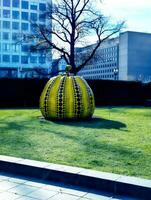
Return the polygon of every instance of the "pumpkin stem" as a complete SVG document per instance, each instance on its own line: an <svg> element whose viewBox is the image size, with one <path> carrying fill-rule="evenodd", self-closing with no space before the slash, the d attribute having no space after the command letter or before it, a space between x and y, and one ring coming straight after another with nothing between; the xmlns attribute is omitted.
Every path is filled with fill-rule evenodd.
<svg viewBox="0 0 151 200"><path fill-rule="evenodd" d="M67 75L69 76L71 69L72 71L72 66L70 65L66 65L66 69L65 70Z"/></svg>

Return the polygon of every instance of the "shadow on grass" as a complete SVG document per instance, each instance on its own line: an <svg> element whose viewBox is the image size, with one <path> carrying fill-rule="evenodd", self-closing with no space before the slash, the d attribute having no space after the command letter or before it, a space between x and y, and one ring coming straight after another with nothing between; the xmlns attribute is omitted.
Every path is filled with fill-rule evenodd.
<svg viewBox="0 0 151 200"><path fill-rule="evenodd" d="M9 131L18 130L16 131L21 131L27 128L24 124L23 126L23 123L15 122L11 122L4 121L0 122L0 130L1 134L3 131L4 133Z"/></svg>
<svg viewBox="0 0 151 200"><path fill-rule="evenodd" d="M52 121L56 124L61 125L65 125L69 126L78 127L97 129L117 129L126 128L126 124L122 123L122 122L106 119L97 117L93 117L93 118L85 120L79 121L80 120L74 121L76 120L70 121L72 120L66 121Z"/></svg>
<svg viewBox="0 0 151 200"><path fill-rule="evenodd" d="M105 135L105 131L98 131L95 135L95 129L121 129L127 127L123 122L116 121L95 117L91 119L83 121L66 121L49 123L49 121L43 120L39 122L41 123L44 122L43 126L37 129L37 132L32 129L40 123L34 125L32 120L25 121L21 121L16 123L11 121L0 122L1 127L0 131L7 134L1 134L1 146L0 150L1 154L3 154L21 157L39 160L61 163L65 163L69 165L77 165L75 166L94 168L104 166L116 167L120 166L123 171L126 168L136 174L136 167L140 165L142 161L142 159L148 161L149 160L148 156L140 149L135 148L126 146L119 142L112 143L110 140L103 140L101 137ZM75 133L68 131L67 126L65 130L63 128L59 131L57 128L50 130L53 123L57 124L73 126L76 132L76 127L81 127L92 128L92 131L86 132L88 131L83 132L80 130ZM23 130L30 130L30 136L27 131L25 135ZM151 165L147 164L141 165L147 168ZM47 135L41 133L41 131L45 132L46 129ZM51 125L45 127L45 123ZM39 121L38 117L35 122ZM8 131L12 131L16 130L12 133ZM112 135L112 131L110 131L110 135ZM40 134L37 134L38 131Z"/></svg>

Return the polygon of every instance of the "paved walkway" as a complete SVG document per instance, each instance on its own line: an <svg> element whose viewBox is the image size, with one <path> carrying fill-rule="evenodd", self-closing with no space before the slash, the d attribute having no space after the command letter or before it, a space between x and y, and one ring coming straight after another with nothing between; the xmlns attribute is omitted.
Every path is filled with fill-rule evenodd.
<svg viewBox="0 0 151 200"><path fill-rule="evenodd" d="M11 176L8 174L4 173L0 173L0 200L12 200L16 199L21 200L69 200L97 200L112 199L116 200L118 199L129 200L133 198L119 197L113 197L111 194L107 193L96 193L95 191L91 191L83 190L79 188L67 186L68 185L59 184L44 182L39 182L38 180L32 179L27 179L23 177L15 176Z"/></svg>

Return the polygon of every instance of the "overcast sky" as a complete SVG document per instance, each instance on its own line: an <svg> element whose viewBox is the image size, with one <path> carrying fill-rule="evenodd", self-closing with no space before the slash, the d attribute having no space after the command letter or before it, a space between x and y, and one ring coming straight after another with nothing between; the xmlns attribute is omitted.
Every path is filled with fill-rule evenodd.
<svg viewBox="0 0 151 200"><path fill-rule="evenodd" d="M151 0L103 0L101 4L100 5L101 9L103 9L105 15L112 17L116 20L125 20L126 22L126 29L132 31L146 32L150 32L151 34Z"/></svg>

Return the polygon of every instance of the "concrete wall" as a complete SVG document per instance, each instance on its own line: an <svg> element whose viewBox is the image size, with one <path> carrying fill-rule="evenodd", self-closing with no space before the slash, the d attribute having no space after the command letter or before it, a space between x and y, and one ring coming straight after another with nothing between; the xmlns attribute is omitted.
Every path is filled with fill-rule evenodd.
<svg viewBox="0 0 151 200"><path fill-rule="evenodd" d="M128 32L128 80L136 80L147 81L147 79L151 78L151 34L134 32Z"/></svg>
<svg viewBox="0 0 151 200"><path fill-rule="evenodd" d="M119 42L119 80L128 80L127 74L128 72L128 33L126 32L121 34L120 33Z"/></svg>

